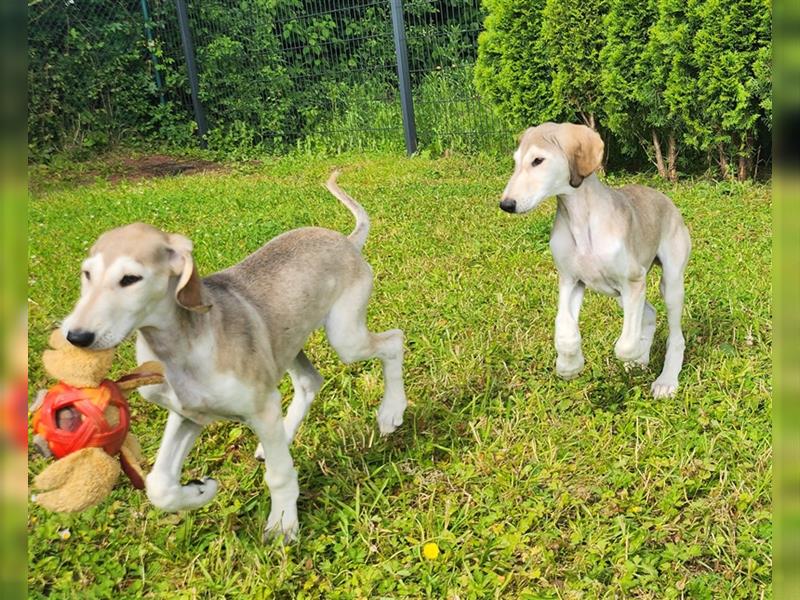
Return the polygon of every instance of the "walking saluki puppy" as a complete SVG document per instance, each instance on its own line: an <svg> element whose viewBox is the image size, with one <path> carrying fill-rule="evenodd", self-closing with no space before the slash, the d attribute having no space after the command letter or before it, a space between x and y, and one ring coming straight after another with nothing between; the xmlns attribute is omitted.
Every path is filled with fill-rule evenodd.
<svg viewBox="0 0 800 600"><path fill-rule="evenodd" d="M615 354L622 361L647 366L656 323L656 312L646 299L646 276L653 264L661 263L662 271L660 290L666 305L669 333L663 370L651 387L654 397L672 396L677 390L685 343L681 328L681 317L684 298L684 274L691 248L689 233L678 210L669 198L652 188L636 185L613 189L604 185L595 174L602 161L604 145L596 131L582 125L545 123L525 131L514 155L515 170L503 193L499 208L510 213L524 213L533 209L549 196L557 196L557 209L550 240L550 246L559 274L559 300L555 324L556 372L566 380L579 375L584 365L578 321L585 287L617 298L624 312L622 332L615 346Z"/></svg>
<svg viewBox="0 0 800 600"><path fill-rule="evenodd" d="M61 327L66 338L75 346L103 350L117 345L137 330L137 360L159 360L164 366L167 384L141 388L142 396L170 410L156 462L146 479L147 495L154 505L167 511L197 508L209 502L217 493L217 482L210 478L181 485L182 465L203 426L219 418L246 422L261 440L258 453L267 462L265 479L273 502L264 533L294 538L298 525L296 502L300 489L288 447L323 380L302 350L311 332L323 325L333 348L345 363L379 357L383 363L385 394L376 414L381 434L392 433L402 422L406 401L403 380L403 332L397 329L375 334L366 329L366 311L373 284L372 270L360 253L370 228L367 212L337 185L335 172L327 182L327 189L355 215L356 225L349 237L325 228L307 227L283 233L234 266L201 280L193 261L191 241L182 235L167 233L141 222L110 230L99 237L82 266L82 289L80 299ZM287 370L294 386L294 398L283 418L278 383Z"/></svg>

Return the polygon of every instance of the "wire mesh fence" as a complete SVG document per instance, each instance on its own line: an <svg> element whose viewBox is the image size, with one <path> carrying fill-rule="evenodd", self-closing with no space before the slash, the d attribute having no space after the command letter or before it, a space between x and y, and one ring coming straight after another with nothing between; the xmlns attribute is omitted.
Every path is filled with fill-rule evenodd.
<svg viewBox="0 0 800 600"><path fill-rule="evenodd" d="M170 112L178 109L182 101L174 91L182 86L171 76L165 80L173 89L157 90L155 74L145 33L145 23L140 2L114 0L53 0L30 3L28 35L29 41L28 111L29 148L33 158L42 158L63 148L92 150L129 137L142 137L160 132L169 133ZM174 122L187 124L188 113L181 109ZM179 68L169 73L179 74Z"/></svg>
<svg viewBox="0 0 800 600"><path fill-rule="evenodd" d="M199 101L208 123L206 142L215 149L254 147L275 152L296 148L403 150L404 142L397 55L392 27L391 0L197 0L184 3L196 59ZM33 154L74 145L89 148L122 140L127 136L162 139L177 144L190 143L195 127L189 78L176 5L174 0L43 0L30 7L30 137ZM419 145L434 151L471 151L510 143L508 133L475 91L472 73L483 16L479 0L405 0L403 11L409 75Z"/></svg>

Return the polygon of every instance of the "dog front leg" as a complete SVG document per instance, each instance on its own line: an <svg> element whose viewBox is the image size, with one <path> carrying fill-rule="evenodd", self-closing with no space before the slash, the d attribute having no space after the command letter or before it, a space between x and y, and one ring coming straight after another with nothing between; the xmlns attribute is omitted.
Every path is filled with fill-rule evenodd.
<svg viewBox="0 0 800 600"><path fill-rule="evenodd" d="M270 492L271 500L271 509L264 532L265 538L282 536L288 542L296 537L298 526L298 519L296 503L299 495L299 486L296 472L289 449L289 442L283 422L281 408L281 395L275 390L269 394L264 410L247 421L260 440L266 467L265 480Z"/></svg>
<svg viewBox="0 0 800 600"><path fill-rule="evenodd" d="M555 323L555 345L557 352L556 370L558 375L565 379L571 379L577 376L582 370L584 366L584 359L581 348L581 338L578 321L585 288L584 283L571 276L559 273L559 305Z"/></svg>
<svg viewBox="0 0 800 600"><path fill-rule="evenodd" d="M182 466L190 450L202 427L170 410L162 440L153 468L146 478L146 490L148 498L156 507L169 512L200 507L210 501L216 494L218 485L214 479L206 478L201 481L194 481L186 485L180 484Z"/></svg>
<svg viewBox="0 0 800 600"><path fill-rule="evenodd" d="M646 274L642 273L640 279L630 280L620 294L623 311L623 326L621 334L615 345L615 353L618 359L625 362L634 362L643 355L642 340L642 324L645 308Z"/></svg>

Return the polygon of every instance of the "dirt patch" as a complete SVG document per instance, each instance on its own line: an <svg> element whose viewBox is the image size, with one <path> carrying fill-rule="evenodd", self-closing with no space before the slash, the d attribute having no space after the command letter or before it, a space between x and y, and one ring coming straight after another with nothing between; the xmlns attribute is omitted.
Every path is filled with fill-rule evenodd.
<svg viewBox="0 0 800 600"><path fill-rule="evenodd" d="M34 195L57 189L88 185L99 180L105 180L113 183L181 175L188 175L209 172L225 172L229 170L228 166L208 160L157 154L145 155L109 154L90 161L80 162L30 165L28 171L29 189Z"/></svg>
<svg viewBox="0 0 800 600"><path fill-rule="evenodd" d="M109 181L116 182L122 180L130 180L200 173L210 171L217 171L223 169L222 165L210 161L199 159L184 159L163 155L148 155L150 156L130 157L122 158L108 177Z"/></svg>

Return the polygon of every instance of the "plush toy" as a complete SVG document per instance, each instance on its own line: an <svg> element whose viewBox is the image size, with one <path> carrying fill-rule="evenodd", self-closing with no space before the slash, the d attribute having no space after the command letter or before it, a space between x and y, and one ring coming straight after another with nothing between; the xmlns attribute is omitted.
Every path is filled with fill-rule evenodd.
<svg viewBox="0 0 800 600"><path fill-rule="evenodd" d="M90 351L70 345L58 331L54 331L49 340L51 348L43 353L44 370L60 381L47 391L41 393L32 409L33 415L34 443L46 455L52 455L59 459L34 478L33 485L41 492L32 496L32 500L47 509L58 512L77 512L98 504L106 498L117 481L121 470L126 473L134 486L141 490L144 486L141 449L134 435L129 432L130 413L125 395L139 386L164 382L163 371L158 362L144 363L131 373L115 381L104 379L113 362L115 350Z"/></svg>

